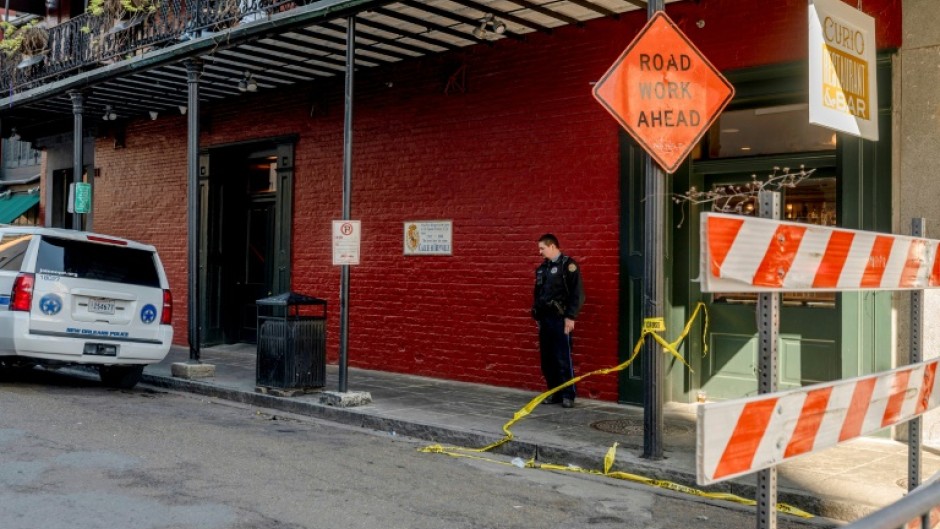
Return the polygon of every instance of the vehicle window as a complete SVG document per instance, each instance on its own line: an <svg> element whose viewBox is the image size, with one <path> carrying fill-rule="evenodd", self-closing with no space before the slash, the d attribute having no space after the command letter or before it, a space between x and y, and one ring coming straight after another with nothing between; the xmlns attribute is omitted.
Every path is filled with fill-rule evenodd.
<svg viewBox="0 0 940 529"><path fill-rule="evenodd" d="M36 272L40 273L130 284L159 288L160 284L153 253L145 250L51 237L43 237L39 245Z"/></svg>
<svg viewBox="0 0 940 529"><path fill-rule="evenodd" d="M32 236L27 234L5 234L0 237L0 270L4 270L19 271L26 251Z"/></svg>

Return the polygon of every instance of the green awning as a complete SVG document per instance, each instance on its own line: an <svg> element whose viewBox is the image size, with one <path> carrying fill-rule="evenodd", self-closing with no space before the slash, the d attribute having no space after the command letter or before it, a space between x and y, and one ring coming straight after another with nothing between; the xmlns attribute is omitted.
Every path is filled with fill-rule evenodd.
<svg viewBox="0 0 940 529"><path fill-rule="evenodd" d="M39 203L40 198L38 193L31 193L27 194L12 194L6 197L0 198L0 224L5 224L10 223L22 215L37 204Z"/></svg>

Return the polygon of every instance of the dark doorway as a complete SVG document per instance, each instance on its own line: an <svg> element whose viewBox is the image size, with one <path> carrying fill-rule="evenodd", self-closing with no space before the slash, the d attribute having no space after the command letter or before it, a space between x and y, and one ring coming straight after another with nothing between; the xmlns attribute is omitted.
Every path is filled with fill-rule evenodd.
<svg viewBox="0 0 940 529"><path fill-rule="evenodd" d="M290 156L282 156L293 147L275 143L253 143L209 150L201 162L203 211L202 287L204 304L203 313L203 345L256 341L256 300L279 293L287 289L285 256L289 255L289 249L290 211L283 211L290 193L281 188L291 184Z"/></svg>
<svg viewBox="0 0 940 529"><path fill-rule="evenodd" d="M68 229L72 228L72 215L67 212L68 192L71 181L72 169L61 169L52 172L52 180L51 184L52 188L50 209L51 213L51 227L67 228Z"/></svg>
<svg viewBox="0 0 940 529"><path fill-rule="evenodd" d="M246 219L247 231L245 243L245 265L244 280L240 284L236 279L236 286L240 291L240 298L235 302L242 307L242 316L239 321L238 341L255 343L256 339L256 300L271 296L274 292L273 280L274 272L274 250L273 246L275 225L274 204L273 197L250 200Z"/></svg>

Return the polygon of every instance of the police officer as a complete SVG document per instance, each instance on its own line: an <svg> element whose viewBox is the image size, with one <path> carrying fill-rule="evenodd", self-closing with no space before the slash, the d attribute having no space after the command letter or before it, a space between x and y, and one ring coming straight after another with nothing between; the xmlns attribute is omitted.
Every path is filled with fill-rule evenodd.
<svg viewBox="0 0 940 529"><path fill-rule="evenodd" d="M545 259L537 269L532 314L538 323L542 373L550 390L574 378L571 355L571 334L575 326L575 321L585 300L579 267L575 260L562 253L557 238L551 234L545 234L538 241L539 253ZM573 407L576 394L574 384L549 397L544 403L551 404L561 403L564 408Z"/></svg>

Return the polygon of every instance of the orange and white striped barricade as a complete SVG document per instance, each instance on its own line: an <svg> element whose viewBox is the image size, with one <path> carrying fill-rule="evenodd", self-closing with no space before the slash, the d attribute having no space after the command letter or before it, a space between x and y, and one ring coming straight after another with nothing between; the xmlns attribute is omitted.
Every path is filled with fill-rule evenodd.
<svg viewBox="0 0 940 529"><path fill-rule="evenodd" d="M882 373L743 399L701 405L698 409L697 452L697 480L700 485L707 485L771 467L786 460L834 446L838 444L914 418L940 404L940 377L936 377L939 358Z"/></svg>
<svg viewBox="0 0 940 529"><path fill-rule="evenodd" d="M912 237L717 213L702 213L700 280L703 292L759 292L761 311L778 303L764 298L780 292L886 290L911 290L912 299L912 364L888 372L776 393L772 383L768 392L752 398L703 405L698 410L697 461L698 483L705 485L758 471L758 487L776 501L775 481L767 474L778 463L913 419L936 406L940 393L936 388L938 359L920 363L919 302L922 289L940 287L940 262L937 257L940 241L923 238L923 219L915 219ZM919 421L911 421L910 468L919 467ZM774 381L775 346L761 353L761 371ZM775 317L759 311L759 320L772 322L760 331L767 342L776 344ZM758 527L772 527L772 511L761 502ZM780 208L761 193L761 210L768 206L774 216ZM913 484L919 474L913 472L909 474Z"/></svg>
<svg viewBox="0 0 940 529"><path fill-rule="evenodd" d="M922 238L878 233L718 213L702 213L701 282L702 292L763 292L889 290L913 290L940 287L940 263L937 259L939 241Z"/></svg>

